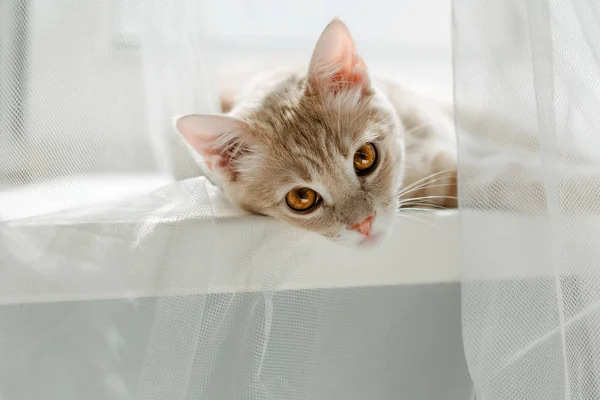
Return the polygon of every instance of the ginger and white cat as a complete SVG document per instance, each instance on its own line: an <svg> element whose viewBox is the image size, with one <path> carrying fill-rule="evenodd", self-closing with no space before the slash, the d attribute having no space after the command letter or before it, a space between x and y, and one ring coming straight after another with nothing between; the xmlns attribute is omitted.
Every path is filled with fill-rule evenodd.
<svg viewBox="0 0 600 400"><path fill-rule="evenodd" d="M177 120L176 127L189 145L203 157L213 176L229 198L240 207L251 212L268 215L341 242L355 245L376 242L388 230L399 207L456 207L456 147L451 114L439 104L421 97L394 83L372 76L362 58L358 55L355 43L345 24L336 18L326 28L318 40L307 71L275 73L256 79L240 94L228 115L186 115Z"/></svg>

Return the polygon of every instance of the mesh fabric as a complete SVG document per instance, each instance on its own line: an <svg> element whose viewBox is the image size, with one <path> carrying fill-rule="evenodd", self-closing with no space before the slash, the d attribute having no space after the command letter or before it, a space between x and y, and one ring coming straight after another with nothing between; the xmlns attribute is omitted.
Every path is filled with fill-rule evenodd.
<svg viewBox="0 0 600 400"><path fill-rule="evenodd" d="M600 193L600 146L598 106L600 99L598 66L600 25L598 2L584 0L552 1L455 1L453 14L456 124L459 139L461 224L463 281L462 294L464 344L470 371L480 400L545 399L596 399L600 397L598 359L600 353L598 309L600 298L600 275L598 266ZM483 112L495 118L479 118Z"/></svg>

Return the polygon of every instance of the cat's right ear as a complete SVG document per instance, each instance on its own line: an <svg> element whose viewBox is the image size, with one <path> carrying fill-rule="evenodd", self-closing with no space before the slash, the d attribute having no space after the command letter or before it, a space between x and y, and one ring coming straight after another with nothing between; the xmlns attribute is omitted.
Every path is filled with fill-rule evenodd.
<svg viewBox="0 0 600 400"><path fill-rule="evenodd" d="M191 114L176 118L175 123L176 129L183 137L187 144L202 156L210 170L229 180L234 180L236 173L236 162L238 158L248 152L250 148L247 132L249 127L246 122L229 116L218 115Z"/></svg>
<svg viewBox="0 0 600 400"><path fill-rule="evenodd" d="M367 67L362 57L358 54L355 42L347 26L339 18L334 18L327 26L319 38L312 55L308 75L310 84L314 87L331 91L338 91L342 89L351 89L355 88L368 89L371 84Z"/></svg>

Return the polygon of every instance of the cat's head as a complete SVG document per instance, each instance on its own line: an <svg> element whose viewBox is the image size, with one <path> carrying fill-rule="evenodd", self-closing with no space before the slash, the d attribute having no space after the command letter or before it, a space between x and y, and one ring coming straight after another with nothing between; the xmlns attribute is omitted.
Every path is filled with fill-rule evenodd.
<svg viewBox="0 0 600 400"><path fill-rule="evenodd" d="M207 165L217 177L229 198L243 208L252 212L264 214L348 244L375 243L389 228L397 210L397 189L402 178L403 162L402 126L386 97L374 87L365 63L357 53L355 43L346 26L336 18L326 28L316 44L307 73L300 76L291 76L273 86L260 101L250 104L244 112L232 112L240 118L222 115L188 115L177 119L177 128L190 146L202 155Z"/></svg>

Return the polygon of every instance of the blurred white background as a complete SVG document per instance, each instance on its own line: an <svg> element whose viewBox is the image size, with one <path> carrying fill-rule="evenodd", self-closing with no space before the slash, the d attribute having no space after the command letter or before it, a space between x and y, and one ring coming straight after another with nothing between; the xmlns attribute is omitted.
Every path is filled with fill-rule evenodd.
<svg viewBox="0 0 600 400"><path fill-rule="evenodd" d="M312 0L296 1L264 0L224 0L220 1L203 1L202 6L202 26L208 39L209 64L223 80L232 69L241 70L252 64L302 62L307 63L312 48L322 30L333 17L340 17L350 28L359 46L359 50L372 69L404 79L410 84L437 95L450 97L452 85L451 58L451 0L373 0L361 2L350 2L342 0Z"/></svg>
<svg viewBox="0 0 600 400"><path fill-rule="evenodd" d="M179 104L199 104L197 112L211 110L216 102L215 86L235 85L260 68L277 64L306 63L321 31L334 16L342 18L353 32L361 53L371 69L395 76L411 85L447 98L452 94L450 0L371 0L367 2L330 1L232 0L174 1L155 6L143 0L112 0L104 2L85 2L74 0L0 0L0 176L0 183L15 185L77 174L116 173L134 174L164 172L179 178L194 175L193 163L167 125L158 127L156 122L168 119L155 113L181 112ZM165 14L158 36L168 39L148 59L147 37L150 15ZM203 98L190 103L182 93L185 86L200 85ZM180 72L197 68L200 79L183 77ZM159 83L148 74L148 64L156 76L166 77ZM180 87L169 88L172 77L179 78ZM190 41L180 47L176 34ZM185 28L177 26L183 19L187 22ZM173 98L165 99L164 92Z"/></svg>

